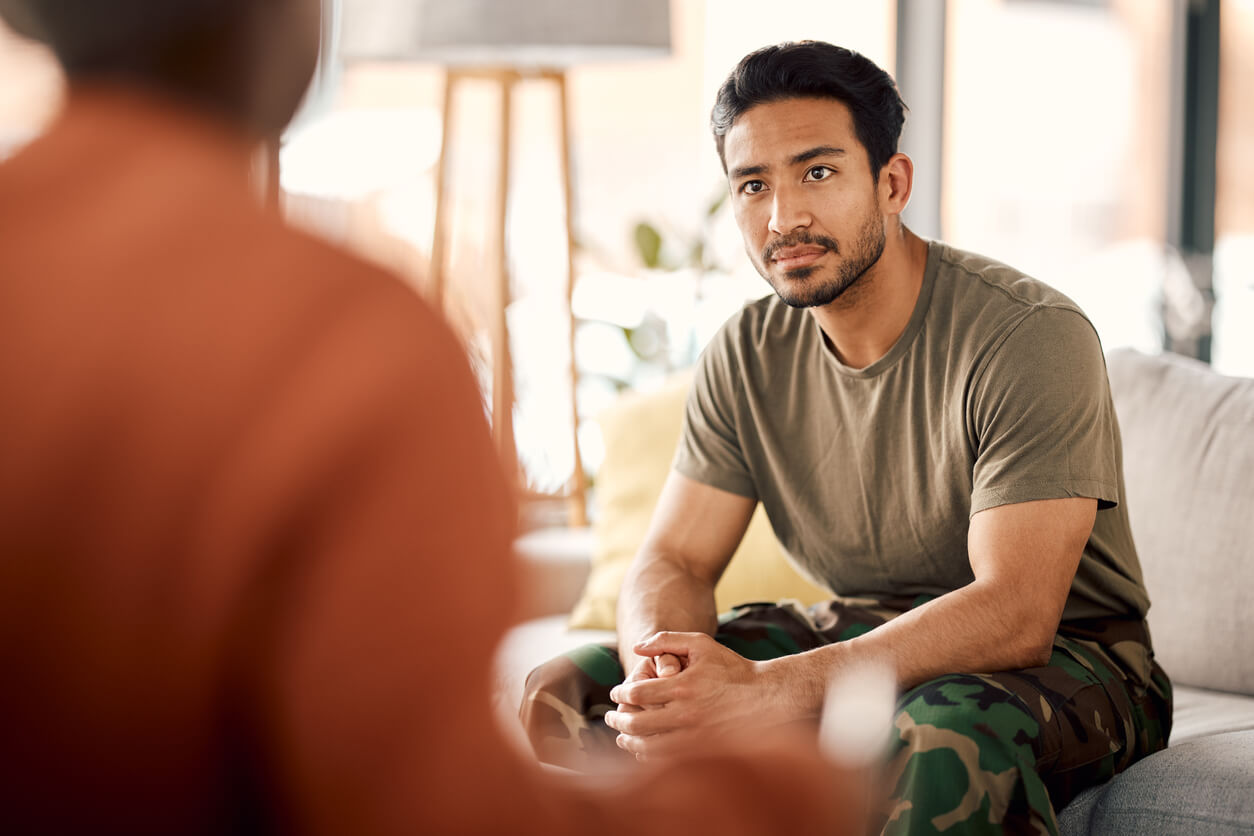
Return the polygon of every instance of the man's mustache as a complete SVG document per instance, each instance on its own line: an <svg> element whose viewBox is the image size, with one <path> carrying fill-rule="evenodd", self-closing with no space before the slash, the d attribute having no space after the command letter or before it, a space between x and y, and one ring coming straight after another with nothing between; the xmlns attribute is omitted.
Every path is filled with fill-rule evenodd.
<svg viewBox="0 0 1254 836"><path fill-rule="evenodd" d="M773 260L776 253L783 248L805 245L821 246L834 252L839 253L838 244L834 239L824 236L801 231L778 238L767 245L762 252L762 261L767 262Z"/></svg>

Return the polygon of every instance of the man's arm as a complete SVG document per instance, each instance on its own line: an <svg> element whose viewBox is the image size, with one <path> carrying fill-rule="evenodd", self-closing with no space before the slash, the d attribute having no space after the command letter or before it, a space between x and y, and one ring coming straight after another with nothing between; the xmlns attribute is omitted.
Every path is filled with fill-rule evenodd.
<svg viewBox="0 0 1254 836"><path fill-rule="evenodd" d="M975 581L906 613L863 636L816 652L813 659L780 660L779 679L804 689L809 682L814 694L793 693L793 698L817 713L827 678L849 661L870 658L889 661L896 669L900 686L905 689L945 673L980 672L1018 669L1046 664L1075 572L1095 519L1096 499L1070 498L1012 504L988 509L972 516L967 546Z"/></svg>
<svg viewBox="0 0 1254 836"><path fill-rule="evenodd" d="M623 748L648 756L665 753L708 724L777 723L819 715L827 682L844 667L866 660L887 662L896 669L900 686L907 688L945 673L997 671L1033 666L1047 661L1073 577L1095 519L1096 499L1069 498L1005 505L981 511L972 517L967 546L975 581L915 609L862 636L819 649L766 662L750 662L696 633L664 633L635 648L643 654L671 653L684 659L685 671L674 677L621 684L611 695L618 703L660 705L667 710L636 713L610 712L605 721L624 734Z"/></svg>
<svg viewBox="0 0 1254 836"><path fill-rule="evenodd" d="M672 470L664 486L643 543L627 573L619 597L617 619L620 653L625 671L632 672L641 660L630 650L638 642L662 630L714 634L718 622L713 590L744 534L756 504L755 500L708 486Z"/></svg>

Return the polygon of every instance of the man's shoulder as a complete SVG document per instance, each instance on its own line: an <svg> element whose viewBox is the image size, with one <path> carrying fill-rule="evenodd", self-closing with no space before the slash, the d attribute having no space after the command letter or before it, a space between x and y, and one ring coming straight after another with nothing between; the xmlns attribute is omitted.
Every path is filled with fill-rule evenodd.
<svg viewBox="0 0 1254 836"><path fill-rule="evenodd" d="M725 386L758 388L781 374L784 369L795 371L799 360L813 350L810 340L815 338L817 327L805 310L791 308L773 294L746 303L727 319L705 346L697 366L697 376L711 381L718 380Z"/></svg>
<svg viewBox="0 0 1254 836"><path fill-rule="evenodd" d="M720 344L724 350L742 351L747 350L760 355L763 351L770 355L785 345L790 345L804 336L812 321L805 311L788 306L774 292L746 303L726 321L710 344Z"/></svg>
<svg viewBox="0 0 1254 836"><path fill-rule="evenodd" d="M974 369L1007 344L1011 334L1038 333L1044 339L1051 333L1069 338L1095 339L1095 329L1085 313L1073 300L1047 283L998 260L943 244L936 244L938 251L936 274L928 318L930 339L944 342L947 354L968 354L968 367Z"/></svg>
<svg viewBox="0 0 1254 836"><path fill-rule="evenodd" d="M929 346L944 349L936 356L961 359L956 367L973 381L1000 386L1045 360L1062 365L1101 363L1101 343L1093 323L1074 301L1046 283L997 260L941 244L935 290L929 314Z"/></svg>
<svg viewBox="0 0 1254 836"><path fill-rule="evenodd" d="M274 341L287 341L312 361L321 361L330 346L340 346L335 351L361 357L364 363L389 368L414 367L426 370L460 359L463 350L444 317L404 278L310 234L278 223L253 240L255 263L241 267L232 291L238 296L241 292L239 278L256 282L249 296L252 304L267 310L276 331Z"/></svg>
<svg viewBox="0 0 1254 836"><path fill-rule="evenodd" d="M938 252L937 293L941 298L948 296L954 303L973 303L986 310L990 305L1003 307L1009 312L1044 307L1071 309L1078 313L1084 313L1075 302L1049 284L999 260L942 242L934 242Z"/></svg>

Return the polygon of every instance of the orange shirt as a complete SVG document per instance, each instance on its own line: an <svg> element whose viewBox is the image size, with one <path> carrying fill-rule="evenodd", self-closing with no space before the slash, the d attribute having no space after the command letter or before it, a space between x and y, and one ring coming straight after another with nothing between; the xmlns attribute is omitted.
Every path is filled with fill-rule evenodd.
<svg viewBox="0 0 1254 836"><path fill-rule="evenodd" d="M832 774L804 752L704 760L670 772L649 770L608 794L556 786L513 753L495 727L488 696L492 649L511 620L518 578L508 556L515 512L484 426L482 403L459 345L438 316L396 279L288 227L259 207L247 185L248 144L221 125L134 93L78 90L50 132L0 167L0 741L0 808L6 831L178 833L266 830L342 833L670 833L829 832L837 826Z"/></svg>

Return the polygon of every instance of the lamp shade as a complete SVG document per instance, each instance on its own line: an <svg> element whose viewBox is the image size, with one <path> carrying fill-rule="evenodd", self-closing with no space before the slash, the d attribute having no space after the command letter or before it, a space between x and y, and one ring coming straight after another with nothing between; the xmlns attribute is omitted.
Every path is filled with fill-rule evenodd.
<svg viewBox="0 0 1254 836"><path fill-rule="evenodd" d="M447 65L525 68L558 68L595 61L613 61L666 56L670 50L669 0L344 0L342 55L347 59L428 61Z"/></svg>

